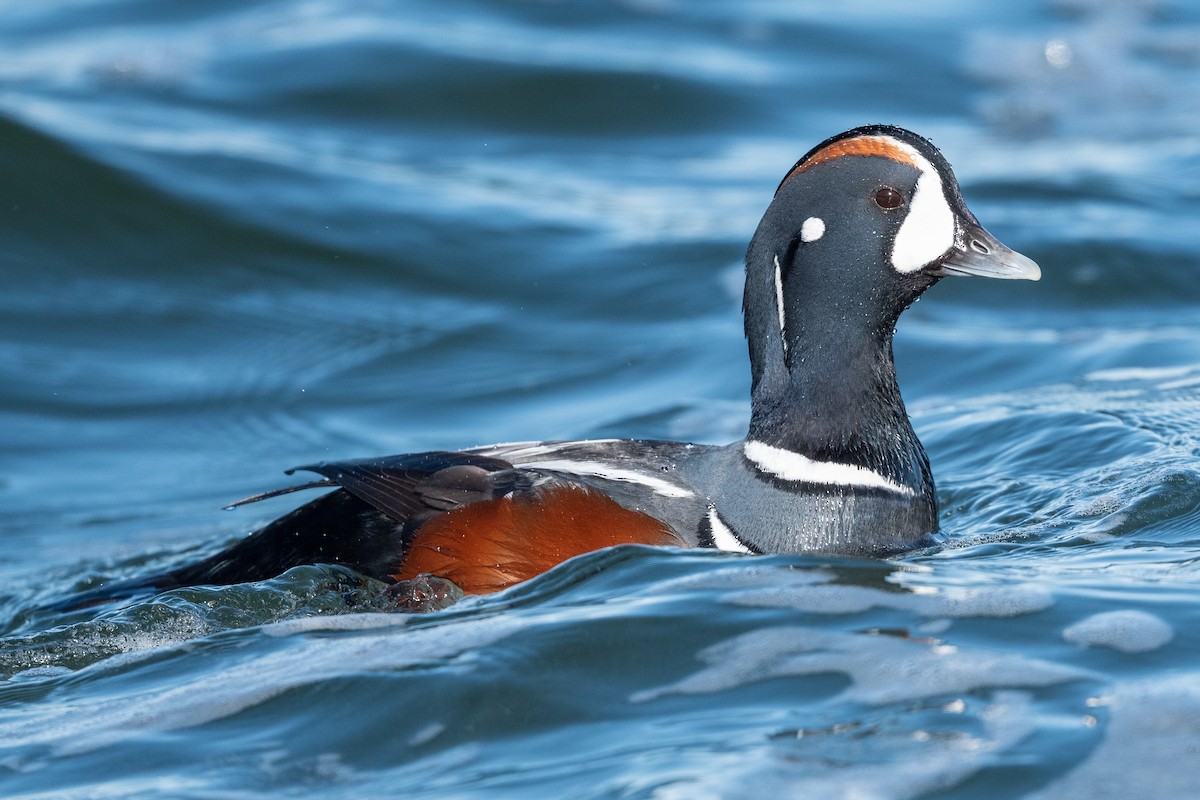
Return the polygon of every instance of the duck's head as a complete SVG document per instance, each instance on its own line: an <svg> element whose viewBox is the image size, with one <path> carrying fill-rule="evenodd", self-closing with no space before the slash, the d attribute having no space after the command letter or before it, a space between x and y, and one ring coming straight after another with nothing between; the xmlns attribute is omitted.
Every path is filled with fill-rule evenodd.
<svg viewBox="0 0 1200 800"><path fill-rule="evenodd" d="M1035 280L1041 276L1038 264L1002 244L984 229L966 206L949 164L929 141L900 127L877 125L853 129L825 140L800 159L784 177L752 240L747 257L747 283L744 304L756 386L786 378L780 369L792 370L802 358L817 363L830 347L845 346L847 359L857 357L858 349L885 345L889 364L891 334L901 312L943 276L967 276Z"/></svg>

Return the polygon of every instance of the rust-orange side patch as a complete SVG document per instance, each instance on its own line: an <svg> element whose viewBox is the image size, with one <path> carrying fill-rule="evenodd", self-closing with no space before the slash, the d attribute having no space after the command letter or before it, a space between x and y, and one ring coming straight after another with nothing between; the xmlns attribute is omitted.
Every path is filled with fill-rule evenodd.
<svg viewBox="0 0 1200 800"><path fill-rule="evenodd" d="M409 580L423 573L447 578L471 595L494 592L533 577L574 556L613 545L630 543L687 546L668 526L651 516L624 508L606 495L581 486L565 485L541 490L532 494L475 503L437 516L418 531L407 551L399 572L392 576L396 581Z"/></svg>

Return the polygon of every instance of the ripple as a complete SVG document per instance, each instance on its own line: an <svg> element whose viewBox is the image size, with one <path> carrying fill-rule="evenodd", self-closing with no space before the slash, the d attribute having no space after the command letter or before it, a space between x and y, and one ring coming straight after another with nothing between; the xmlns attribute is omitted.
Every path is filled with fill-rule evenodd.
<svg viewBox="0 0 1200 800"><path fill-rule="evenodd" d="M975 691L985 688L1041 687L1088 677L1083 671L1013 655L978 651L961 652L956 648L883 636L842 634L797 626L765 629L738 636L703 651L699 656L709 666L677 682L635 693L631 698L635 702L647 702L675 694L710 694L764 680L833 672L848 672L852 685L842 693L845 700L870 704L896 703Z"/></svg>

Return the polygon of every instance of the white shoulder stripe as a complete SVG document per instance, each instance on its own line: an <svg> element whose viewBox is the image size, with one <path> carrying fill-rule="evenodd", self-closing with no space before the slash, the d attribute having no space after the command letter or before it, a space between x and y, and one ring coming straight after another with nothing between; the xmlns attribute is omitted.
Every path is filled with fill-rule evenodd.
<svg viewBox="0 0 1200 800"><path fill-rule="evenodd" d="M781 480L882 489L906 495L916 494L912 489L897 483L874 471L855 465L832 462L816 461L801 454L755 441L747 441L744 445L744 455L760 470Z"/></svg>
<svg viewBox="0 0 1200 800"><path fill-rule="evenodd" d="M577 475L585 475L610 480L639 484L651 489L660 496L679 498L693 497L695 493L686 488L654 476L627 469L618 468L601 462L591 461L573 461L564 459L522 463L520 467L547 470Z"/></svg>
<svg viewBox="0 0 1200 800"><path fill-rule="evenodd" d="M715 507L710 505L707 514L711 537L716 548L723 551L752 554L753 552L737 538L736 534L721 520Z"/></svg>

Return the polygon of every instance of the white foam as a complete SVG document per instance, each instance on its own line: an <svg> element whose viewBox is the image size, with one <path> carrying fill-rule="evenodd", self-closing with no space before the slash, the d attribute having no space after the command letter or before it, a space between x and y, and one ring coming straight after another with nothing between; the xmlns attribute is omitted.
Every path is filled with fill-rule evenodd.
<svg viewBox="0 0 1200 800"><path fill-rule="evenodd" d="M1168 644L1174 637L1173 628L1157 617L1145 612L1134 610L1121 610L1096 614L1066 628L1063 632L1063 637L1067 642L1092 647L1106 647L1125 653L1142 653L1154 651Z"/></svg>

